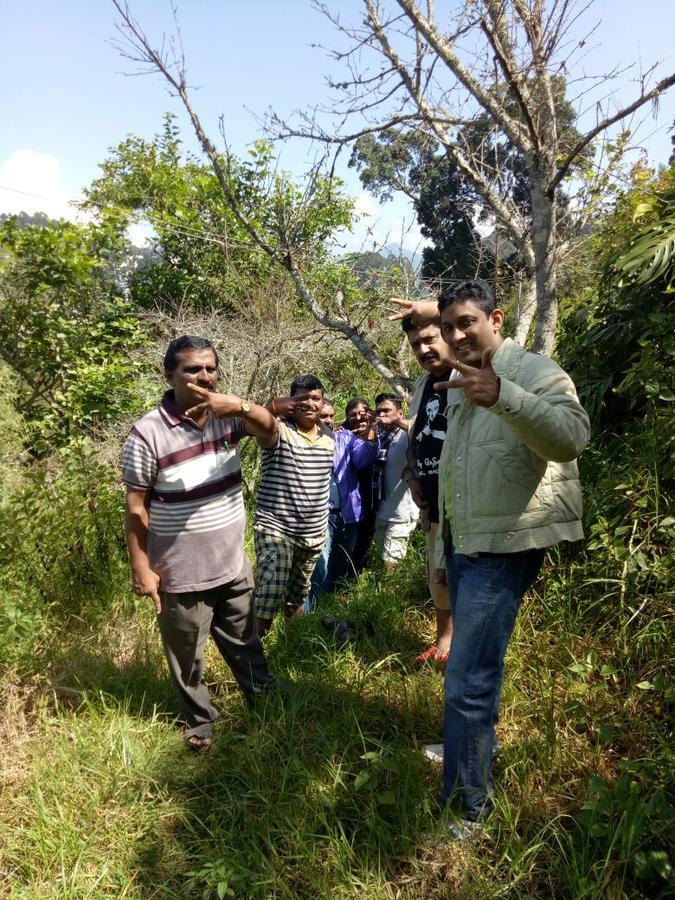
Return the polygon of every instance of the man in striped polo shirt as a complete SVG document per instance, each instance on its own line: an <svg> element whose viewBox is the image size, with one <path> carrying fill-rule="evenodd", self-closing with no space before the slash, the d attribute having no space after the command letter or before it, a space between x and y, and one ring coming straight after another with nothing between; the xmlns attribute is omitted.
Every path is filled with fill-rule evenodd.
<svg viewBox="0 0 675 900"><path fill-rule="evenodd" d="M203 681L205 644L210 633L247 699L274 687L256 628L252 569L243 547L246 522L237 445L242 436L253 435L264 448L277 443L278 422L268 410L235 396L215 393L219 358L212 344L204 338L183 335L170 343L164 359L165 377L170 387L158 407L136 422L125 445L122 458L123 478L127 488L126 527L134 593L153 599L170 673L183 705L187 723L186 739L191 749L204 750L210 748L213 723L218 715Z"/></svg>
<svg viewBox="0 0 675 900"><path fill-rule="evenodd" d="M313 375L303 375L293 379L289 397L274 399L271 404L272 411L280 417L278 442L262 450L262 472L254 525L257 564L256 607L259 634L263 635L268 631L277 612L282 608L287 618L301 613L315 564L325 543L328 519L329 488L334 452L333 434L319 419L324 397L323 384Z"/></svg>

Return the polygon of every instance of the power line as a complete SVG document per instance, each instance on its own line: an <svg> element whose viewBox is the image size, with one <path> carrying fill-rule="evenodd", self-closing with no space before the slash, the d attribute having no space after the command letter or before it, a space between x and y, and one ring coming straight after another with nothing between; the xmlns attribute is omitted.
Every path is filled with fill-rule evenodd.
<svg viewBox="0 0 675 900"><path fill-rule="evenodd" d="M47 196L26 191L3 184L0 184L0 190L4 190L36 198L45 200L48 202L63 202L63 198L51 198ZM65 201L69 204L77 201Z"/></svg>

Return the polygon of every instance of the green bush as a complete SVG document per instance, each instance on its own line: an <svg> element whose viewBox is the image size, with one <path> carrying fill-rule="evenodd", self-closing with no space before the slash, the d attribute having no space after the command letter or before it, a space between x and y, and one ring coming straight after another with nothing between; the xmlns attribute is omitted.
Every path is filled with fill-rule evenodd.
<svg viewBox="0 0 675 900"><path fill-rule="evenodd" d="M125 592L128 581L123 522L123 495L116 481L116 473L99 462L93 449L83 441L63 448L49 459L33 463L0 506L0 553L4 563L0 586L0 660L7 662L18 657L21 646L34 644L47 627L51 630L71 615L93 622L105 616L113 598Z"/></svg>

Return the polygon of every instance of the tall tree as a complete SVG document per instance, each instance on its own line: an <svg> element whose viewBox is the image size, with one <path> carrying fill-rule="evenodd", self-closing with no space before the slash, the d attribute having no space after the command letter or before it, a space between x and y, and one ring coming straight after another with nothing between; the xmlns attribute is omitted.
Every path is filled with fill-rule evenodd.
<svg viewBox="0 0 675 900"><path fill-rule="evenodd" d="M437 281L460 277L480 277L494 280L498 289L504 275L507 286L528 276L526 263L505 235L503 225L494 222L490 208L457 164L431 136L424 132L397 129L376 134L365 134L354 143L350 164L358 169L363 186L385 202L397 191L402 191L412 200L423 236L432 241L423 251L422 278ZM501 172L501 194L509 194L522 213L529 214L530 206L525 159L509 139L495 130L488 114L482 114L462 128L462 141L475 153L491 159L495 172ZM574 127L576 113L566 98L566 81L558 75L551 79L555 90L556 117L567 143L579 141L581 135ZM590 147L579 156L573 167L575 174L582 173L592 161ZM559 190L557 200L559 211L565 212L568 202L566 194ZM502 91L500 97L513 114L517 112L512 101ZM563 219L562 232L569 228L569 220ZM486 238L486 229L492 229Z"/></svg>
<svg viewBox="0 0 675 900"><path fill-rule="evenodd" d="M424 247L421 274L424 279L439 280L460 272L483 276L491 273L491 267L480 253L480 239L474 225L478 195L461 175L456 165L438 152L438 147L422 132L402 132L397 129L362 136L355 142L349 164L357 169L364 187L383 202L391 199L395 192L401 191L410 198L415 209L422 236L432 241L431 246Z"/></svg>
<svg viewBox="0 0 675 900"><path fill-rule="evenodd" d="M395 372L368 338L368 331L377 324L371 317L368 305L354 288L355 279L349 267L327 258L326 241L336 230L350 226L352 219L352 203L340 194L341 182L319 166L314 168L302 190L282 173L271 171L263 178L256 176L254 203L248 194L237 189L237 160L227 149L220 154L207 134L192 104L187 85L185 61L178 34L173 42L164 38L159 48L154 46L124 0L112 0L119 14L118 28L121 38L117 46L123 56L161 75L184 106L201 147L208 160L225 204L249 246L264 254L288 274L300 303L321 325L348 340L391 387L405 397L408 392L408 380Z"/></svg>
<svg viewBox="0 0 675 900"><path fill-rule="evenodd" d="M255 288L265 286L270 278L271 262L265 254L251 252L246 235L230 208L210 165L186 153L174 115L166 114L162 132L149 141L131 135L114 149L101 165L101 175L85 192L85 206L100 215L110 208L122 211L129 221L145 221L152 227L151 239L154 255L151 264L139 267L129 279L134 302L142 306L174 308L187 302L194 310L216 307L226 312L244 312ZM229 177L231 190L248 209L257 209L259 216L270 203L264 194L271 161L270 147L259 141L243 161L231 159Z"/></svg>
<svg viewBox="0 0 675 900"><path fill-rule="evenodd" d="M531 279L530 303L524 304L517 334L527 334L530 317L536 315L534 350L549 353L553 345L558 309L557 286L558 267L569 248L562 233L558 199L561 186L570 176L576 162L596 138L646 104L655 100L675 83L675 75L668 76L649 89L644 78L636 100L610 115L599 111L595 125L577 134L563 126L557 108L557 77L568 72L573 49L569 45L569 32L579 12L569 0L466 0L452 16L436 17L434 0L363 0L364 20L359 26L349 27L326 5L319 6L351 42L351 47L335 56L349 67L349 76L335 83L341 98L333 111L344 121L359 116L360 128L331 132L307 114L297 127L273 118L271 124L280 137L301 136L339 145L396 128L408 132L422 132L440 147L475 191L521 257ZM490 142L506 142L522 160L527 204L519 203L510 183L511 169L496 162L485 141L475 146L467 136L482 116L490 120ZM566 233L578 234L606 183L606 173L585 181L585 198L563 215L576 220Z"/></svg>
<svg viewBox="0 0 675 900"><path fill-rule="evenodd" d="M134 407L138 373L131 349L145 344L147 337L140 319L122 295L117 274L128 252L121 221L107 215L100 223L80 225L62 221L26 225L20 218L8 219L0 225L0 359L13 371L16 402L28 427L26 442L33 452L42 453L123 414Z"/></svg>

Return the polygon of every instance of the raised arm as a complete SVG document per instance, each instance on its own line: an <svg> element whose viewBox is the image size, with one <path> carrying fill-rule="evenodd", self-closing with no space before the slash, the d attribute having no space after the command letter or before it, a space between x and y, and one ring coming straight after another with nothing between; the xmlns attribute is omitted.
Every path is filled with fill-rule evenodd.
<svg viewBox="0 0 675 900"><path fill-rule="evenodd" d="M355 469L360 470L365 469L372 464L375 460L377 452L377 443L373 440L364 440L353 434L346 432L349 437L349 449L351 461Z"/></svg>
<svg viewBox="0 0 675 900"><path fill-rule="evenodd" d="M389 321L398 321L406 318L410 318L415 326L422 327L432 324L440 324L439 312L437 302L435 299L420 301L414 301L395 298L390 298L391 303L396 305L401 308L389 317Z"/></svg>
<svg viewBox="0 0 675 900"><path fill-rule="evenodd" d="M273 447L277 440L278 424L276 417L266 408L257 404L249 402L237 396L211 392L197 385L189 384L188 387L195 397L196 405L185 412L189 418L200 419L205 413L209 413L216 418L242 418L244 422L244 429L247 434L256 438L261 447L266 448Z"/></svg>

